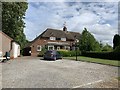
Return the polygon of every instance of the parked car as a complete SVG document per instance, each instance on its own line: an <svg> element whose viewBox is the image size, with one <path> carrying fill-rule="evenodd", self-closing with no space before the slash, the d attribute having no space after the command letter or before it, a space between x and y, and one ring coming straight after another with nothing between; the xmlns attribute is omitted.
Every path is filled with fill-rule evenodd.
<svg viewBox="0 0 120 90"><path fill-rule="evenodd" d="M62 55L55 50L49 50L47 51L46 51L43 57L45 59L49 60L53 60L62 59Z"/></svg>

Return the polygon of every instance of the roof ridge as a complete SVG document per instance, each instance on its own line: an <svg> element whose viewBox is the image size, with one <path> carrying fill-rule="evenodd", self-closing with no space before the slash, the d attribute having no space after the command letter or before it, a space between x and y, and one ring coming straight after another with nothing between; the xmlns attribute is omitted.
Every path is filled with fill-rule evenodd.
<svg viewBox="0 0 120 90"><path fill-rule="evenodd" d="M7 37L8 38L12 40L14 39L12 38L2 31L0 31L0 33Z"/></svg>
<svg viewBox="0 0 120 90"><path fill-rule="evenodd" d="M59 31L64 31L59 29L48 28L45 30L56 30L54 31L58 30Z"/></svg>
<svg viewBox="0 0 120 90"><path fill-rule="evenodd" d="M56 30L64 32L63 30L51 28L47 28L46 30L55 30L56 32ZM70 31L66 31L69 32L78 33L81 34L78 32Z"/></svg>
<svg viewBox="0 0 120 90"><path fill-rule="evenodd" d="M79 33L79 34L81 33L77 32L70 31L68 32Z"/></svg>

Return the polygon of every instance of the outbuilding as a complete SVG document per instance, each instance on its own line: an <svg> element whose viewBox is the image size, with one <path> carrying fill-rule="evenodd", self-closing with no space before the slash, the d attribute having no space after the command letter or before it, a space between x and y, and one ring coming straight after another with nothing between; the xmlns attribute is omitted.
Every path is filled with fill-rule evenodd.
<svg viewBox="0 0 120 90"><path fill-rule="evenodd" d="M1 56L5 56L6 52L10 53L10 58L18 58L16 57L20 56L20 45L17 43L10 37L4 33L5 32L0 31L0 50Z"/></svg>

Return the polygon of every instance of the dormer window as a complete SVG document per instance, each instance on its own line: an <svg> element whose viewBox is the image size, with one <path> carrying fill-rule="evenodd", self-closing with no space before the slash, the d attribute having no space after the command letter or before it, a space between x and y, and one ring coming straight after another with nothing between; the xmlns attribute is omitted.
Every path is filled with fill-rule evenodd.
<svg viewBox="0 0 120 90"><path fill-rule="evenodd" d="M56 40L56 38L54 37L50 37L50 40Z"/></svg>
<svg viewBox="0 0 120 90"><path fill-rule="evenodd" d="M66 41L66 38L61 38L62 41Z"/></svg>

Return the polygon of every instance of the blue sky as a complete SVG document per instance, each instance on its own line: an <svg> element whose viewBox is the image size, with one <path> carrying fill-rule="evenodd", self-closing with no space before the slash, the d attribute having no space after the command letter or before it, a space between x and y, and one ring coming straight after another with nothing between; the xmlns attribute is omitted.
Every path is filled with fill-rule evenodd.
<svg viewBox="0 0 120 90"><path fill-rule="evenodd" d="M26 13L26 19L24 20L26 24L25 23L26 27L24 31L24 32L28 40L32 40L37 36L39 35L48 28L60 29L62 30L64 22L66 22L66 23L68 30L68 31L72 31L82 33L84 27L86 27L87 28L89 32L91 32L98 41L103 41L101 42L105 44L107 43L111 45L112 45L112 40L114 35L118 33L118 3L116 2L66 2L63 0L60 2L29 2L28 7L28 9Z"/></svg>

